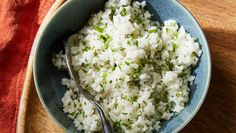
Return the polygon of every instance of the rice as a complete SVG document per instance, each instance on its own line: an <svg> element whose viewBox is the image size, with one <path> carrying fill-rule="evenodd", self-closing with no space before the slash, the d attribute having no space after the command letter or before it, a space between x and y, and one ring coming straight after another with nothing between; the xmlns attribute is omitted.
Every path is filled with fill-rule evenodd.
<svg viewBox="0 0 236 133"><path fill-rule="evenodd" d="M102 105L106 113L113 123L116 131L123 131L127 133L147 132L158 131L161 127L161 121L170 119L173 115L181 112L188 101L190 90L188 84L192 84L195 77L191 73L192 67L196 65L201 54L198 42L187 33L183 27L178 25L175 20L169 20L164 22L164 24L160 24L151 20L152 15L144 9L146 2L131 2L131 0L111 0L106 3L104 10L92 15L87 25L76 34L72 35L67 42L73 44L71 51L72 63L80 78L81 87L88 90L95 95L96 100ZM80 96L78 90L75 86L73 81L69 79L62 79L62 84L67 86L68 89L62 98L63 106L63 110L70 118L74 120L75 126L81 131L90 132L101 131L101 122L94 106L84 98ZM60 53L53 58L53 63L59 68L65 68L64 55Z"/></svg>

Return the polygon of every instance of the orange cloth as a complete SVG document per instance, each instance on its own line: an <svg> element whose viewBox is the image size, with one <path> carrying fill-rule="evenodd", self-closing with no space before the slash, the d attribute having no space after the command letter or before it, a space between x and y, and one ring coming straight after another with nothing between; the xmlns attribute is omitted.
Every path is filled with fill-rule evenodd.
<svg viewBox="0 0 236 133"><path fill-rule="evenodd" d="M37 31L41 22L49 8L53 4L54 0L1 0L0 5L0 133L11 133L16 132L17 115L18 111L20 98L21 94L29 55L34 38Z"/></svg>

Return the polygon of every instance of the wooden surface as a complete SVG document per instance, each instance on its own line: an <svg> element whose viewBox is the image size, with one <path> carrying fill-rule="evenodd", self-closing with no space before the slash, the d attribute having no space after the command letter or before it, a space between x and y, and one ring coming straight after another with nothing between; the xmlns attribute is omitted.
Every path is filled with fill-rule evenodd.
<svg viewBox="0 0 236 133"><path fill-rule="evenodd" d="M36 92L33 80L33 60L36 46L37 42L34 42L31 51L27 68L25 80L19 108L18 115L17 124L17 128L16 132L19 133L52 133L58 133L62 132L62 129L57 126L48 116L48 115L43 108L36 93ZM44 18L39 29L35 38L37 38L42 34L42 30L46 25L47 24L50 17L66 0L55 0L55 1Z"/></svg>
<svg viewBox="0 0 236 133"><path fill-rule="evenodd" d="M203 29L208 41L211 50L212 60L212 78L211 83L208 94L204 103L200 110L194 118L181 132L186 133L195 133L204 132L221 133L236 132L236 0L180 0L182 4L186 6L197 19ZM43 108L39 100L34 88L33 84L30 84L28 94L29 101L25 100L24 104L28 108L21 112L26 114L24 116L25 123L17 124L25 129L24 132L29 133L63 133L63 130L56 125L49 117Z"/></svg>

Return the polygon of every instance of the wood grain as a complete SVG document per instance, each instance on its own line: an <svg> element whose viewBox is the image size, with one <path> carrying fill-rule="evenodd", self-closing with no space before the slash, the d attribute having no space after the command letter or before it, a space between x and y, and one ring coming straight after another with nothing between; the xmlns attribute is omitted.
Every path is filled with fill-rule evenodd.
<svg viewBox="0 0 236 133"><path fill-rule="evenodd" d="M198 132L226 133L230 132L231 133L236 132L236 68L236 45L236 0L180 0L180 2L190 10L190 11L196 18L200 24L207 38L210 47L212 59L212 78L211 83L208 94L205 101L203 105L197 114L194 118L181 132L184 133L200 133ZM18 124L18 126L24 126L25 128L24 132L37 133L63 133L64 131L59 127L50 119L45 111L42 106L35 91L33 83L29 87L28 98L35 100L30 102L25 99L25 106L27 106L27 110L25 109L25 119L26 120L24 124ZM29 82L32 83L32 80Z"/></svg>
<svg viewBox="0 0 236 133"><path fill-rule="evenodd" d="M200 24L207 38L210 47L212 59L212 78L211 83L208 94L204 103L200 110L194 118L182 131L186 133L190 131L193 133L205 132L220 133L236 132L236 68L236 4L236 0L180 0L190 11L196 18Z"/></svg>

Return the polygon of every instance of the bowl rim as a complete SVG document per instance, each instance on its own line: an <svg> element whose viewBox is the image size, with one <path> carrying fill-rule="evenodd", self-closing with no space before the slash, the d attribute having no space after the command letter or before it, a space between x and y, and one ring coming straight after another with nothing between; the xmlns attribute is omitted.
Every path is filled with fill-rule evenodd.
<svg viewBox="0 0 236 133"><path fill-rule="evenodd" d="M201 107L206 97L210 84L212 70L212 66L211 57L209 46L204 33L200 25L197 21L196 19L184 5L177 0L172 0L173 3L186 13L196 26L196 27L203 39L203 42L206 46L206 55L209 60L207 60L208 67L207 68L208 72L207 73L206 81L207 81L204 87L204 92L203 90L202 96L196 107L192 113L191 111L191 113L186 120L182 122L180 126L173 130L174 133L178 132L186 126L194 117L197 113ZM43 99L40 91L36 74L36 65L37 55L39 47L39 43L43 35L51 21L55 18L55 16L59 14L62 10L64 8L68 5L69 5L72 0L68 0L55 11L49 18L47 22L43 25L41 25L42 31L43 32L38 32L33 43L34 46L35 44L35 52L33 60L33 74L36 91L39 97L40 101L48 114L50 118L52 118L61 128L67 132L69 131L70 132L63 124L61 124L51 112L47 106Z"/></svg>
<svg viewBox="0 0 236 133"><path fill-rule="evenodd" d="M203 42L206 46L206 55L209 60L207 60L208 67L206 68L210 71L207 72L207 76L206 81L207 81L205 85L204 90L202 94L202 96L195 109L194 110L186 120L177 128L172 132L178 132L186 126L194 117L202 106L203 103L206 97L207 93L209 89L211 78L212 69L211 54L207 40L205 35L200 25L197 20L187 8L181 3L177 0L174 0L174 3L176 3L176 5L180 7L180 9L187 13L187 14L190 18L195 23L196 27L200 33L203 39Z"/></svg>

